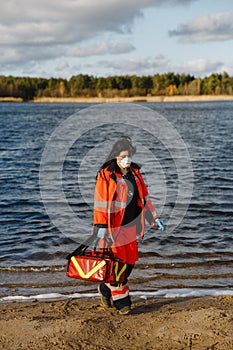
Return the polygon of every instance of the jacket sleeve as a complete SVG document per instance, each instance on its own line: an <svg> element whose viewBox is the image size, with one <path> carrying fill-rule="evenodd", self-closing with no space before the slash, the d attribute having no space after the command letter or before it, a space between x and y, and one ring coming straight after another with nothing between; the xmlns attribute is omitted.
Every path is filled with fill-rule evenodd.
<svg viewBox="0 0 233 350"><path fill-rule="evenodd" d="M141 176L141 179L143 191L144 198L145 204L145 217L149 224L152 224L156 218L157 219L159 217L153 204L149 196L148 190L143 178L142 174Z"/></svg>
<svg viewBox="0 0 233 350"><path fill-rule="evenodd" d="M94 197L94 226L101 227L107 227L108 225L108 182L105 176L103 168L97 175L96 182Z"/></svg>

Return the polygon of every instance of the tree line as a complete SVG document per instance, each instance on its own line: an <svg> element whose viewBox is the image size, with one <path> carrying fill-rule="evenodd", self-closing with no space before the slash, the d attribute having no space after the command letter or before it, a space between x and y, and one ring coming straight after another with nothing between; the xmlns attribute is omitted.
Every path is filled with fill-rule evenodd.
<svg viewBox="0 0 233 350"><path fill-rule="evenodd" d="M220 74L215 73L203 78L196 78L192 75L188 74L177 74L170 72L165 74L159 74L144 76L129 75L123 76L95 77L91 75L83 74L72 76L69 80L60 78L52 78L48 79L44 78L0 76L0 97L10 97L21 98L25 101L29 101L41 97L109 97L107 98L118 97L149 96L164 96L187 95L233 95L233 78L226 72Z"/></svg>

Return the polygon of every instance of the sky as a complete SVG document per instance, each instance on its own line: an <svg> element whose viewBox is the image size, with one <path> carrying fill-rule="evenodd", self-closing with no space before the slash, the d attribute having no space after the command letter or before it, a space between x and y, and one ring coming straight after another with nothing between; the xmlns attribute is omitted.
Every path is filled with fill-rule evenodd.
<svg viewBox="0 0 233 350"><path fill-rule="evenodd" d="M233 0L227 0L19 0L8 0L2 2L0 16L0 75L26 76L51 78L50 77L70 79L74 75L85 74L101 77L117 75L131 75L135 74L139 76L159 74L170 72L191 74L197 77L208 76L213 73L226 72L233 76Z"/></svg>

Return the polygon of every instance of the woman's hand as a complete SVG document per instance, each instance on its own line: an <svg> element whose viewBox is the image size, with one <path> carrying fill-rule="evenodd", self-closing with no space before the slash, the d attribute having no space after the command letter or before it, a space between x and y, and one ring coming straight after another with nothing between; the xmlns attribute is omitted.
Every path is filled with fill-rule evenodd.
<svg viewBox="0 0 233 350"><path fill-rule="evenodd" d="M107 228L99 228L98 230L97 237L104 240L105 242L105 246L107 247L111 247L114 242L114 241L113 237L109 234Z"/></svg>
<svg viewBox="0 0 233 350"><path fill-rule="evenodd" d="M151 225L153 227L155 227L162 231L166 230L165 229L165 226L161 218L157 218Z"/></svg>
<svg viewBox="0 0 233 350"><path fill-rule="evenodd" d="M105 228L99 228L98 230L97 237L101 239L104 239L107 234L107 229Z"/></svg>
<svg viewBox="0 0 233 350"><path fill-rule="evenodd" d="M162 220L163 219L157 218L155 221L157 225L159 230L164 231L165 230L165 226Z"/></svg>

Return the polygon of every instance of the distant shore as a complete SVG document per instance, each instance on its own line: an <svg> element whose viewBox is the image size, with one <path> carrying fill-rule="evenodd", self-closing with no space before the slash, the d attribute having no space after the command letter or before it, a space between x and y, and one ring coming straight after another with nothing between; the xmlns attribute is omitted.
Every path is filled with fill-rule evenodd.
<svg viewBox="0 0 233 350"><path fill-rule="evenodd" d="M103 97L46 97L36 98L29 102L38 103L112 103L117 102L115 103L140 102L200 102L207 101L205 102L212 101L229 101L233 100L233 95L179 95L177 96L145 96L123 97L115 97L111 98ZM6 97L0 97L0 102L23 102L22 98Z"/></svg>
<svg viewBox="0 0 233 350"><path fill-rule="evenodd" d="M53 102L60 103L100 103L129 102L184 102L207 101L220 101L233 100L233 96L223 95L214 96L212 95L202 95L198 96L190 95L184 95L182 96L145 96L123 97L116 97L112 98L102 97L86 97L68 98L70 97L64 98L56 98L44 97L35 99L34 102L40 102L55 103Z"/></svg>
<svg viewBox="0 0 233 350"><path fill-rule="evenodd" d="M23 102L23 99L22 98L8 97L0 97L0 102Z"/></svg>

